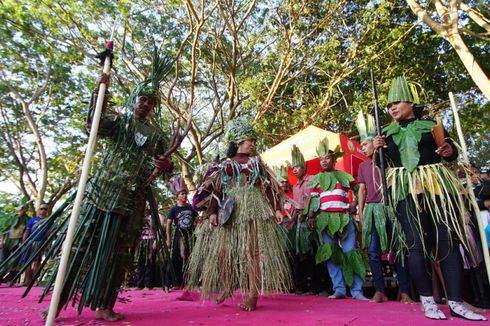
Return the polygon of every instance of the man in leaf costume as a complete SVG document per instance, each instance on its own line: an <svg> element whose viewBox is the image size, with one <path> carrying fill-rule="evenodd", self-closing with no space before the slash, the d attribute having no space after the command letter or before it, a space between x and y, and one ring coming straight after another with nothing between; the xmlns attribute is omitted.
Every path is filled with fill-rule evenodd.
<svg viewBox="0 0 490 326"><path fill-rule="evenodd" d="M459 242L466 246L467 240L464 221L465 205L465 191L460 182L440 160L454 161L459 153L445 130L444 137L438 145L432 133L436 121L419 119L416 105L418 101L417 94L413 92L403 76L393 79L388 96L388 111L395 121L383 129L383 136L376 137L374 143L376 149L386 145L385 157L388 164L387 176L391 199L406 238L409 252L408 259L410 274L419 292L425 316L431 319L447 319L434 301L428 259L430 257L439 261L447 289L449 307L451 315L471 320L487 320L484 316L477 314L463 305L461 296L463 275L463 263L459 247Z"/></svg>
<svg viewBox="0 0 490 326"><path fill-rule="evenodd" d="M317 247L316 238L309 229L306 221L308 212L305 208L309 200L311 190L308 186L311 176L306 173L306 163L303 155L297 146L293 145L291 152L291 164L294 174L298 180L292 189L293 193L294 207L292 215L294 222L292 229L292 244L294 249L293 264L293 270L295 281L296 293L318 293L326 289L325 288L323 277L324 271L324 264L319 266L315 265L314 253Z"/></svg>
<svg viewBox="0 0 490 326"><path fill-rule="evenodd" d="M360 164L358 171L358 177L357 181L359 186L358 197L358 215L362 225L362 248L367 250L369 263L373 277L374 286L376 291L372 299L375 302L384 302L389 300L385 293L385 287L381 262L381 251L395 250L397 253L397 262L404 258L403 246L399 236L393 237L390 247L389 236L386 230L394 230L395 234L399 234L400 225L397 221L392 207L383 204L381 176L380 170L373 162L374 149L373 140L376 133L374 118L368 114L366 120L362 111L359 111L356 125L359 132L361 143L363 153L369 158ZM397 263L397 277L399 284L400 302L405 303L413 303L409 295L408 272L402 263Z"/></svg>
<svg viewBox="0 0 490 326"><path fill-rule="evenodd" d="M128 113L120 114L107 110L107 101L104 105L98 134L107 140L94 173L88 184L73 241L72 252L69 259L61 293L57 314L72 301L77 304L79 313L87 306L96 311L96 318L115 321L124 317L113 311L119 289L133 260L133 250L143 224L146 201L150 203L154 223L159 226L159 248L163 248L161 229L154 198L148 185L154 177L173 170L173 165L165 151L168 142L162 131L150 118L159 101L159 83L167 68L165 62L155 53L150 78L137 85L127 102ZM45 232L46 236L39 249L34 255L40 255L43 249L51 246L29 286L33 285L35 281L43 278L43 267L52 259L52 270L57 271L59 263L58 259L66 233L73 200L73 196L48 218L39 232ZM91 121L97 95L97 90L92 93L87 123L87 128L91 128ZM48 293L55 280L56 272L47 277L45 290L41 297L41 301ZM109 84L109 75L103 74L97 84ZM33 245L27 241L25 247L29 248Z"/></svg>
<svg viewBox="0 0 490 326"><path fill-rule="evenodd" d="M332 280L334 292L329 298L334 299L341 299L346 297L346 285L350 287L350 291L353 299L362 300L369 300L362 294L362 286L366 271L360 251L356 247L356 230L350 214L354 209L356 205L349 205L348 198L348 191L352 186L354 179L350 174L334 169L336 160L344 155L340 150L339 145L334 151L329 150L328 139L324 138L317 147L317 151L322 169L320 173L312 177L308 185L311 189L311 197L308 205L309 219L314 218L314 222L321 244L316 254L316 264L326 261L329 274Z"/></svg>

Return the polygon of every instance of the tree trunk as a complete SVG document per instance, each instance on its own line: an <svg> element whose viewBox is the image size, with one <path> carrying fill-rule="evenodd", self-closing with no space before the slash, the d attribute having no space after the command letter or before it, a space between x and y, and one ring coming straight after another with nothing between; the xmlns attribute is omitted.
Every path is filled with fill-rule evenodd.
<svg viewBox="0 0 490 326"><path fill-rule="evenodd" d="M25 102L22 102L22 106L25 117L29 127L32 131L38 151L39 157L39 165L41 177L38 190L36 195L35 204L36 210L39 206L44 198L47 186L48 170L47 158L44 145L38 127L33 118L29 110L29 104Z"/></svg>
<svg viewBox="0 0 490 326"><path fill-rule="evenodd" d="M475 83L489 101L490 101L490 81L464 42L460 34L452 34L446 38L450 43L456 52Z"/></svg>
<svg viewBox="0 0 490 326"><path fill-rule="evenodd" d="M445 14L444 18L446 22L445 24L441 24L431 18L428 12L422 7L418 1L414 0L405 0L411 9L419 18L423 22L428 26L436 33L445 39L451 44L466 68L474 82L488 100L490 100L490 81L464 42L459 32L459 26L458 3L453 1L450 4L450 9L443 7L444 11L438 10L439 14ZM451 12L448 17L445 13ZM441 6L441 2L436 2L440 4Z"/></svg>

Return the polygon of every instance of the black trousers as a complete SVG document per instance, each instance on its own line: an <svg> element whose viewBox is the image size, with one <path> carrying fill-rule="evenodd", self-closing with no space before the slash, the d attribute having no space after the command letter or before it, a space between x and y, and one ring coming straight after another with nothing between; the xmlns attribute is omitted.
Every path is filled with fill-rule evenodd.
<svg viewBox="0 0 490 326"><path fill-rule="evenodd" d="M176 230L173 241L172 252L171 256L173 268L175 275L175 282L171 285L181 287L184 285L184 271L186 267L185 265L188 260L190 252L190 241L191 233L184 231Z"/></svg>
<svg viewBox="0 0 490 326"><path fill-rule="evenodd" d="M410 196L397 203L396 213L406 237L409 252L408 257L408 262L410 271L410 275L420 295L425 296L432 296L431 267L429 259L424 252L424 244L427 254L433 254L439 260L448 295L448 300L461 301L461 295L463 275L463 263L459 247L459 241L456 235L449 232L448 227L441 223L436 223L429 208L422 206L422 210L418 212L420 221L421 233L417 224L416 220L417 211L413 200ZM438 198L437 204L444 215L439 199Z"/></svg>
<svg viewBox="0 0 490 326"><path fill-rule="evenodd" d="M136 284L138 288L152 288L154 284L155 273L156 267L155 263L156 257L156 251L147 250L147 252L143 253L139 253L138 261L138 265L137 278ZM150 240L140 240L143 241L148 241L148 244L145 246L141 246L141 248L145 248L147 246L152 246L153 239Z"/></svg>

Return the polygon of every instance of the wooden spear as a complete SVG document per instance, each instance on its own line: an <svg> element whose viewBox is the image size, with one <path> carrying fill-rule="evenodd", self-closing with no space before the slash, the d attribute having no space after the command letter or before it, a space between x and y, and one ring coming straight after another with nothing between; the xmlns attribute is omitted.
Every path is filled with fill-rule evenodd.
<svg viewBox="0 0 490 326"><path fill-rule="evenodd" d="M384 154L384 150L382 147L378 149L379 158L383 195L383 200L385 208L389 205L387 185L385 167ZM379 108L377 95L373 70L372 66L370 72L371 76L371 80L372 92L374 103L374 113L376 126L377 136L382 136L381 129L381 125L379 113Z"/></svg>
<svg viewBox="0 0 490 326"><path fill-rule="evenodd" d="M466 187L469 194L472 206L475 212L476 217L481 241L483 255L487 273L488 279L490 283L490 261L489 250L487 246L487 239L484 228L483 223L476 199L472 188L471 187L472 183L470 178L468 174L466 174ZM466 143L463 134L460 122L459 116L454 97L453 93L449 92L450 101L454 117L455 124L462 151L463 162L466 166L470 166L469 158Z"/></svg>
<svg viewBox="0 0 490 326"><path fill-rule="evenodd" d="M100 83L95 111L93 115L89 139L83 162L80 179L72 211L70 218L66 236L63 246L62 253L58 269L52 296L50 303L48 314L45 325L49 326L53 325L55 319L58 312L59 303L67 266L72 246L74 234L76 230L77 223L90 170L91 162L96 143L99 126L100 118L103 106L105 93L108 85L104 83ZM108 74L111 68L111 62L113 47L113 42L111 39L106 46L103 73Z"/></svg>

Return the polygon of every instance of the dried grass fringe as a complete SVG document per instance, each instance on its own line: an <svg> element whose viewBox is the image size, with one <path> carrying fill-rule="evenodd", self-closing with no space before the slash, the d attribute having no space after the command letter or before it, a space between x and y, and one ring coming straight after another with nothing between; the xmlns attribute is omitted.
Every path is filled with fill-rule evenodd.
<svg viewBox="0 0 490 326"><path fill-rule="evenodd" d="M464 218L466 212L467 194L462 184L444 164L439 163L437 164L425 165L419 166L410 173L404 167L389 168L387 171L387 177L392 207L396 210L397 202L404 199L406 197L401 198L400 194L407 193L407 198L409 195L415 204L417 214L412 222L416 225L418 232L423 235L419 213L424 207L437 224L442 224L450 230L449 234L455 234L468 251L468 238ZM426 249L424 244L424 251L427 255L431 255ZM438 234L436 234L436 245L438 242ZM441 203L439 208L438 201Z"/></svg>
<svg viewBox="0 0 490 326"><path fill-rule="evenodd" d="M273 213L262 191L258 188L248 185L232 187L227 194L235 199L235 209L228 224L216 228L210 232L201 233L200 245L196 244L195 249L192 254L188 272L189 285L196 286L201 283L201 297L206 300L217 294L226 293L231 295L235 289L244 294L257 292L261 294L272 292L284 292L291 288L292 283L291 274L286 254L285 244L278 226L272 217ZM258 258L258 271L257 282L250 282L249 272L254 269L252 262ZM204 224L200 230L205 229Z"/></svg>

